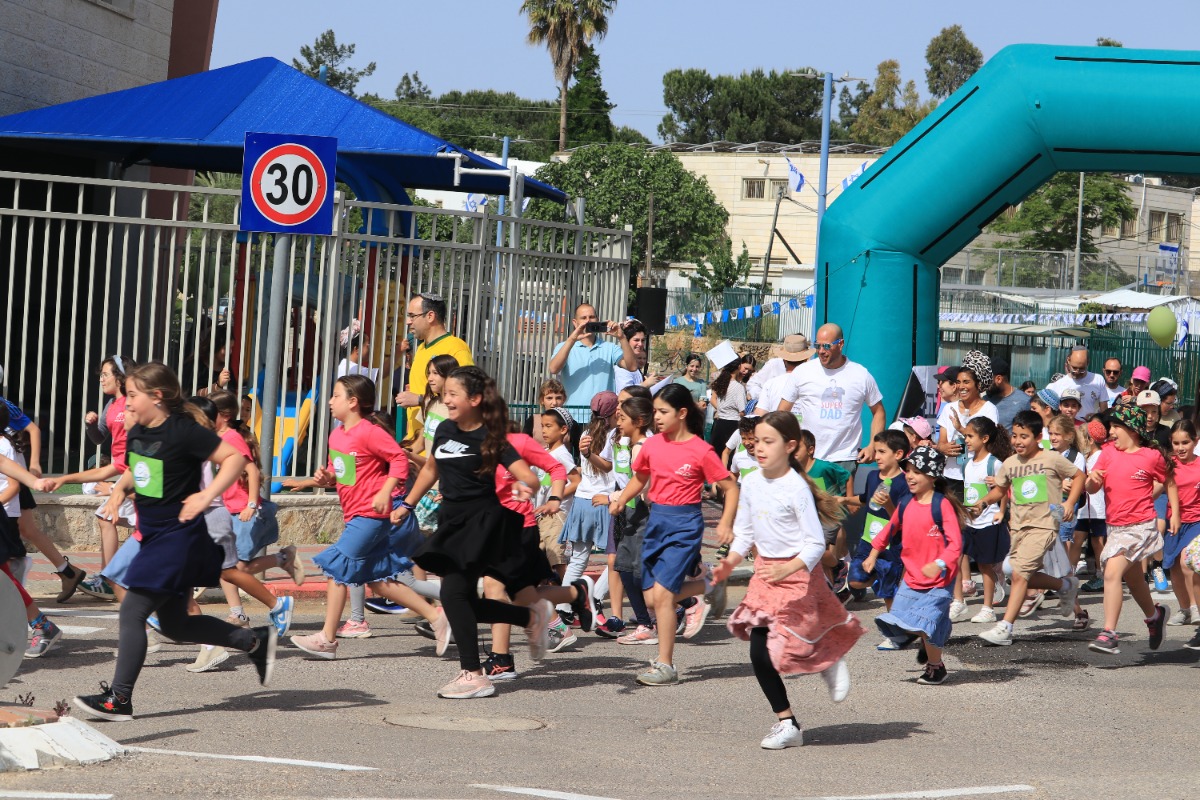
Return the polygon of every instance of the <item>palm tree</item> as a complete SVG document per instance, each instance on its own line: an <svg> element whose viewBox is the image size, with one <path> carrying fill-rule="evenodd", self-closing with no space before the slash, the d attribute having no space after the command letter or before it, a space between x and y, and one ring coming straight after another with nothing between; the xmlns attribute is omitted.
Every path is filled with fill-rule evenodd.
<svg viewBox="0 0 1200 800"><path fill-rule="evenodd" d="M617 0L524 0L519 11L528 16L530 24L528 43L535 45L545 45L549 51L554 65L555 75L560 85L560 113L559 150L565 150L567 143L567 99L568 85L584 46L592 40L606 36L609 17Z"/></svg>

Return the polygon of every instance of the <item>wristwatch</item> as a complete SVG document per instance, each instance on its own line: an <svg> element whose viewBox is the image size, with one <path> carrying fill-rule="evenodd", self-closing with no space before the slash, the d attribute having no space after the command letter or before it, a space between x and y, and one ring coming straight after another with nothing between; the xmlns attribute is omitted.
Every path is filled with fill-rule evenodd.
<svg viewBox="0 0 1200 800"><path fill-rule="evenodd" d="M259 508L259 504L255 501L251 501L247 503L247 507L253 510L257 510Z"/></svg>
<svg viewBox="0 0 1200 800"><path fill-rule="evenodd" d="M935 559L934 563L938 565L943 572L947 571L948 567L945 561L939 558L940 559Z"/></svg>

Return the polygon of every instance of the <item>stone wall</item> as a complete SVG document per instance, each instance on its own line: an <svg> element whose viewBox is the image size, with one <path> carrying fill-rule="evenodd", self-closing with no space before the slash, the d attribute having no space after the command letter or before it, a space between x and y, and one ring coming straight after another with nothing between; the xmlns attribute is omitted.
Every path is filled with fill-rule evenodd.
<svg viewBox="0 0 1200 800"><path fill-rule="evenodd" d="M94 513L99 506L101 497L86 495L36 494L37 507L36 513L39 526L48 534L59 548L65 551L97 552L100 548L99 532ZM280 545L327 543L335 540L344 526L342 512L335 493L321 495L307 494L278 496L273 499L279 505Z"/></svg>

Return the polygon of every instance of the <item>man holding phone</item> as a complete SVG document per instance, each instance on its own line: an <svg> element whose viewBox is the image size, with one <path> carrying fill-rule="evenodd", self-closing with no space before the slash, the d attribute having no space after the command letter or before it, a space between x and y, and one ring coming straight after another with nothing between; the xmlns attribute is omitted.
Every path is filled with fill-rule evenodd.
<svg viewBox="0 0 1200 800"><path fill-rule="evenodd" d="M576 307L572 321L573 331L567 340L557 345L548 366L549 373L559 379L567 390L567 406L589 406L591 398L603 391L615 391L614 365L630 371L638 370L638 360L622 327L614 322L598 320L596 309L591 304L583 303ZM591 413L578 413L572 408L572 413L578 422L587 423ZM617 343L599 340L598 333L616 337Z"/></svg>

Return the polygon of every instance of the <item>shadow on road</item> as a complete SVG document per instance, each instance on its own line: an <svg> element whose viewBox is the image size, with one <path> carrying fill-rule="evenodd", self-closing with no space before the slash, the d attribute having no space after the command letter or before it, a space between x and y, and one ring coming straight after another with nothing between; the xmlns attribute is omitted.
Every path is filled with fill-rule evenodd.
<svg viewBox="0 0 1200 800"><path fill-rule="evenodd" d="M804 746L842 745L847 744L871 744L884 741L905 739L917 734L927 734L932 733L921 727L921 723L913 722L901 722L867 723L848 723L804 729Z"/></svg>

